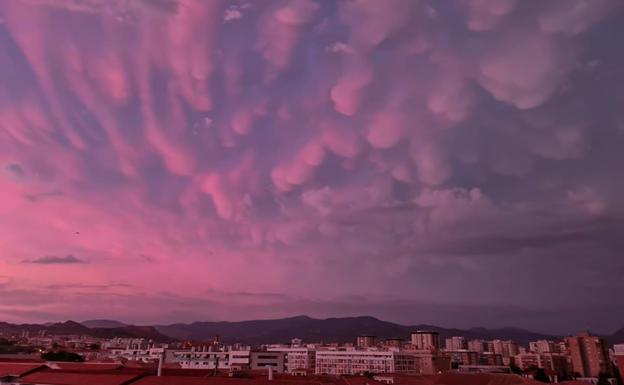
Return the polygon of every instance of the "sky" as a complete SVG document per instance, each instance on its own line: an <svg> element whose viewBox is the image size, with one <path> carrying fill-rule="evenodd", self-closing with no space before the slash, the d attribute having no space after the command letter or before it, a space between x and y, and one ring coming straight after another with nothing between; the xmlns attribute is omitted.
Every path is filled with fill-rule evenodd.
<svg viewBox="0 0 624 385"><path fill-rule="evenodd" d="M427 323L450 327L522 327L545 332L570 333L584 329L607 334L624 326L624 150L624 3L618 0L456 0L450 1L378 0L329 1L313 0L255 1L143 0L0 0L0 321L37 322L106 318L141 324L277 318L304 314L316 317L367 315L405 324Z"/></svg>

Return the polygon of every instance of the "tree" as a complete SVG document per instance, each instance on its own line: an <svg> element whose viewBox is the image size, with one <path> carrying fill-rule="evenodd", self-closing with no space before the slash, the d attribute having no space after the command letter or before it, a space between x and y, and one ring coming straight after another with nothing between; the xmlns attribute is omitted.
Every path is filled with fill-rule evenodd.
<svg viewBox="0 0 624 385"><path fill-rule="evenodd" d="M546 383L550 383L550 379L545 372L543 368L537 368L534 375L534 380Z"/></svg>
<svg viewBox="0 0 624 385"><path fill-rule="evenodd" d="M614 365L614 376L616 379L618 385L624 385L624 377L620 371L617 365Z"/></svg>
<svg viewBox="0 0 624 385"><path fill-rule="evenodd" d="M517 366L514 362L511 362L510 364L510 368L511 372L518 375L522 375L523 373L522 369Z"/></svg>
<svg viewBox="0 0 624 385"><path fill-rule="evenodd" d="M609 381L609 377L608 373L602 372L600 373L599 373L597 385L611 385L611 383Z"/></svg>
<svg viewBox="0 0 624 385"><path fill-rule="evenodd" d="M48 361L72 362L84 362L84 357L78 354L61 350L56 352L52 351L46 352L41 355L41 358Z"/></svg>

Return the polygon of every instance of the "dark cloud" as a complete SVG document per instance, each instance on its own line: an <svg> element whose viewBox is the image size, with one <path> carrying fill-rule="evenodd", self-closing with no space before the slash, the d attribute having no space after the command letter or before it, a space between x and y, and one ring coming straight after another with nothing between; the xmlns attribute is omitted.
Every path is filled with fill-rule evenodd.
<svg viewBox="0 0 624 385"><path fill-rule="evenodd" d="M5 165L4 169L7 174L12 178L16 180L19 180L23 178L25 174L25 172L21 165L16 163L12 163Z"/></svg>
<svg viewBox="0 0 624 385"><path fill-rule="evenodd" d="M62 257L60 256L45 256L35 259L22 261L25 263L40 264L44 265L59 264L83 264L88 262L81 259L79 259L72 255L67 255Z"/></svg>

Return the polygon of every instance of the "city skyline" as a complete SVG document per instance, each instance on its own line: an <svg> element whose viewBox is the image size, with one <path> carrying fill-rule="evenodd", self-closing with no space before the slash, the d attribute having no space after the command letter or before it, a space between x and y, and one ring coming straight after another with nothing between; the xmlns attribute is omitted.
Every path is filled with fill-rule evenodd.
<svg viewBox="0 0 624 385"><path fill-rule="evenodd" d="M512 0L412 1L348 1L280 0L259 2L175 0L141 1L0 1L0 320L16 323L114 318L137 325L214 320L273 319L303 314L320 318L367 315L402 324L431 324L443 327L519 327L543 333L571 334L583 329L606 335L624 327L624 240L624 178L620 178L624 157L624 57L617 37L624 35L624 4L618 0L524 2Z"/></svg>

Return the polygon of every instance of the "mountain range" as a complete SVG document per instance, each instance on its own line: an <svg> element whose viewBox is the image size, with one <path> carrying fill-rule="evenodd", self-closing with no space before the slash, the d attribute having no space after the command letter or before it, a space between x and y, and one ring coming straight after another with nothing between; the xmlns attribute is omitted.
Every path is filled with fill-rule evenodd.
<svg viewBox="0 0 624 385"><path fill-rule="evenodd" d="M162 342L180 340L207 341L218 335L223 343L245 343L253 345L267 343L286 343L295 338L299 338L306 342L353 342L358 335L374 335L382 339L393 338L401 338L408 340L412 331L419 330L428 330L440 333L441 339L453 336L462 336L468 339L481 339L488 340L497 339L506 340L510 339L525 346L531 341L546 339L559 340L562 336L537 333L523 329L510 327L494 329L478 328L462 329L444 328L431 325L402 325L384 321L368 316L320 319L302 316L265 320L179 323L163 325L143 326L128 325L114 320L91 320L80 323L72 321L50 324L23 324L19 325L0 322L0 331L16 333L27 330L32 334L44 330L49 334L82 334L105 338L118 337L144 338ZM606 337L610 344L617 343L624 343L624 328Z"/></svg>
<svg viewBox="0 0 624 385"><path fill-rule="evenodd" d="M412 331L419 330L426 330L438 332L442 339L453 336L463 336L469 339L511 339L522 344L541 339L556 339L560 336L542 334L516 328L484 329L486 328L458 329L444 328L431 325L415 325L407 326L380 320L369 316L317 319L306 316L298 316L282 319L242 321L238 322L196 322L188 324L181 323L166 325L155 325L156 330L164 334L178 339L207 340L219 335L222 342L233 343L239 342L252 344L273 343L287 343L293 338L298 338L308 342L353 342L358 335L374 335L382 339L393 338L401 338L408 340Z"/></svg>
<svg viewBox="0 0 624 385"><path fill-rule="evenodd" d="M142 326L126 325L119 327L88 327L80 323L71 320L66 322L46 324L12 324L4 322L0 322L0 332L8 334L19 334L26 330L32 336L37 334L42 331L49 335L69 334L80 335L87 335L95 337L104 338L124 337L129 338L144 338L162 342L174 341L174 338L161 334L152 326Z"/></svg>

